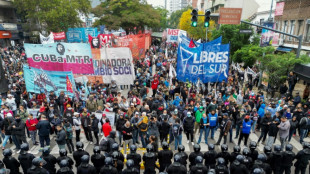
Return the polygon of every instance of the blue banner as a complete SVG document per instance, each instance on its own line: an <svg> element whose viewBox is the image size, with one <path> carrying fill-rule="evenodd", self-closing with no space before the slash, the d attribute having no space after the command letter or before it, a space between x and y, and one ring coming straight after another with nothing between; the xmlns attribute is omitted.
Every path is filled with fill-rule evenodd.
<svg viewBox="0 0 310 174"><path fill-rule="evenodd" d="M73 98L74 94L67 91L67 86L66 79L67 75L74 89L75 85L74 77L72 73L72 72L49 71L44 70L30 67L24 65L23 69L24 73L24 76L27 92L39 93L43 91L47 95L50 91L54 91L57 96L59 96L60 92L63 91L68 95Z"/></svg>
<svg viewBox="0 0 310 174"><path fill-rule="evenodd" d="M272 43L273 36L274 32L266 29L262 29L261 38L261 47L270 46ZM274 24L273 22L266 22L262 25L269 28L273 28Z"/></svg>
<svg viewBox="0 0 310 174"><path fill-rule="evenodd" d="M186 81L195 82L199 79L204 83L211 82L216 82L224 80L226 81L228 77L229 64L230 44L220 45L217 43L212 43L208 42L201 45L195 48L190 48L184 44L179 44L178 52L177 67L177 79L184 82Z"/></svg>
<svg viewBox="0 0 310 174"><path fill-rule="evenodd" d="M201 44L206 44L210 45L215 44L221 44L222 42L222 36L219 37L209 42L205 43L198 43L196 40L195 43L198 48ZM191 39L182 34L178 37L180 37L181 41L182 44L189 45Z"/></svg>
<svg viewBox="0 0 310 174"><path fill-rule="evenodd" d="M93 37L97 37L98 33L98 29L96 28L69 28L67 34L66 32L67 37L67 41L70 42L88 42L88 35L91 35Z"/></svg>

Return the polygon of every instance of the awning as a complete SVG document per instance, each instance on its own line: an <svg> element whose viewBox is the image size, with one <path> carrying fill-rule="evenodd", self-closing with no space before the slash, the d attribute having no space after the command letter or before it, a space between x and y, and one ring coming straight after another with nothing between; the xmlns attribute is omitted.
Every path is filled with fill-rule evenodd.
<svg viewBox="0 0 310 174"><path fill-rule="evenodd" d="M304 65L300 64L296 64L294 68L294 72L299 75L297 76L309 83L310 81L310 64Z"/></svg>
<svg viewBox="0 0 310 174"><path fill-rule="evenodd" d="M292 48L288 48L280 46L275 50L278 51L285 52L289 52L293 49Z"/></svg>

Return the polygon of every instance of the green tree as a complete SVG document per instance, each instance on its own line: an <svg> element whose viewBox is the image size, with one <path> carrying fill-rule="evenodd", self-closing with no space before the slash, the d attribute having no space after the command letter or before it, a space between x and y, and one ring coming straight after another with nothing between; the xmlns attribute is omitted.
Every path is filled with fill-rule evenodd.
<svg viewBox="0 0 310 174"><path fill-rule="evenodd" d="M154 26L153 31L161 31L166 29L168 25L168 20L167 18L168 14L168 10L165 9L161 7L158 7L154 9L160 14L160 23L159 27L155 27Z"/></svg>
<svg viewBox="0 0 310 174"><path fill-rule="evenodd" d="M258 44L258 41L255 36L253 40L252 43L250 39L252 35L250 34L240 34L239 31L241 29L250 29L254 30L248 25L243 24L241 25L230 25L222 24L218 30L213 30L212 35L212 40L221 36L222 36L222 43L224 44L231 43L231 55L234 55L235 52L240 49L244 46L250 44L254 44L254 45Z"/></svg>
<svg viewBox="0 0 310 174"><path fill-rule="evenodd" d="M141 30L143 31L145 26L152 28L156 28L160 27L160 22L161 18L160 13L151 6L144 1L134 0L106 0L91 11L97 16L101 18L95 22L94 26L102 25L106 25L107 29L116 29L123 28L127 33L132 32L136 32Z"/></svg>
<svg viewBox="0 0 310 174"><path fill-rule="evenodd" d="M241 63L243 62L245 67L250 66L248 67L252 67L260 57L262 57L264 53L267 54L271 54L274 52L274 48L270 46L271 47L261 47L257 45L245 45L240 49L234 52L233 57L232 55L232 60L237 63Z"/></svg>
<svg viewBox="0 0 310 174"><path fill-rule="evenodd" d="M171 28L175 29L179 28L180 19L183 13L187 11L189 9L193 9L189 6L183 9L172 12L168 20L168 27Z"/></svg>
<svg viewBox="0 0 310 174"><path fill-rule="evenodd" d="M20 16L24 16L24 19L28 22L30 31L34 28L36 29L48 31L58 32L63 31L67 31L68 28L81 26L82 21L79 19L78 14L80 13L84 14L88 14L90 9L90 0L14 0L14 4ZM35 28L36 23L40 24L39 28Z"/></svg>
<svg viewBox="0 0 310 174"><path fill-rule="evenodd" d="M300 58L296 58L296 55L293 53L286 53L284 54L266 54L266 56L262 57L259 58L259 59L261 63L261 69L265 71L267 73L268 77L267 82L272 86L278 86L284 82L285 82L287 78L287 74L294 69L294 65L297 64L305 64L310 62L310 57L309 57L305 55L300 56Z"/></svg>
<svg viewBox="0 0 310 174"><path fill-rule="evenodd" d="M192 27L191 24L191 9L186 10L188 11L183 12L182 16L181 16L179 25L180 29L187 31L188 36L196 40L201 39L205 39L206 37L206 29L204 26L204 17L198 17L198 22L197 27ZM210 22L209 30L213 30L215 27L215 23L212 19ZM205 14L201 11L198 12L199 16ZM208 32L208 38L210 38L212 34L211 32Z"/></svg>

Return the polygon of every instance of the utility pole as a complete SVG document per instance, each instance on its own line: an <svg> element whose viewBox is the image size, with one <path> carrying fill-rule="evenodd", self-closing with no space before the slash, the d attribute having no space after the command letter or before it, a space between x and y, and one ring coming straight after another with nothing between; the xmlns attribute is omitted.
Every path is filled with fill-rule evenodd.
<svg viewBox="0 0 310 174"><path fill-rule="evenodd" d="M273 21L272 15L273 3L274 0L272 0L271 5L269 16L268 21L271 22Z"/></svg>

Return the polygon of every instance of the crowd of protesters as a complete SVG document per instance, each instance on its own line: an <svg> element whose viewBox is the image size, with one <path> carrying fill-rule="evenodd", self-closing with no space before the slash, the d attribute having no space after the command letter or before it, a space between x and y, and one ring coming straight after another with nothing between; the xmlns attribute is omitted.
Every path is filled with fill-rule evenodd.
<svg viewBox="0 0 310 174"><path fill-rule="evenodd" d="M76 82L76 88L79 92L79 96L71 98L63 91L57 97L52 90L47 93L43 88L36 94L27 92L23 77L22 66L27 60L22 46L9 47L0 49L1 58L7 82L9 86L9 91L0 95L1 113L0 121L2 149L6 149L8 142L16 144L16 152L19 152L23 143L27 143L26 137L31 138L32 146L40 146L40 151L50 147L51 136L55 136L55 140L60 150L67 148L70 154L77 150L74 144L80 141L80 135L82 129L89 144L102 147L102 142L108 141L106 137L117 137L116 141L124 150L125 158L128 148L133 145L144 148L151 144L154 152L158 153L158 147L165 142L174 144L173 150L177 150L182 143L183 135L186 135L187 143L196 144L204 143L209 144L208 140L215 139L215 133L220 132L215 145L227 144L237 138L238 145L249 146L248 140L251 133L259 135L258 143L262 143L267 146L272 147L276 139L280 140L280 150L284 149L294 136L298 136L301 144L307 136L310 125L310 114L309 110L310 104L309 93L306 88L303 96L293 92L296 82L296 76L291 72L288 77L289 89L284 83L280 88L278 98L267 98L262 91L254 90L257 79L250 77L245 81L242 73L230 68L228 81L204 84L200 82L196 83L178 81L176 77L169 77L169 68L171 63L176 68L177 44L163 44L151 47L146 53L146 58L134 61L136 80L129 87L128 93L124 95L121 91L127 86L118 86L114 81L110 84L102 84L97 81L93 83L89 82L85 85ZM115 112L115 125L111 125L109 120L104 112ZM38 115L33 115L26 111L30 109L39 109ZM100 120L94 115L102 112L102 117ZM116 135L111 133L112 129L116 131ZM168 47L168 52L163 51ZM236 135L233 136L234 128Z"/></svg>

